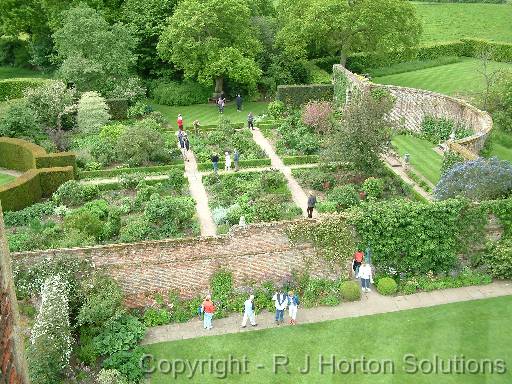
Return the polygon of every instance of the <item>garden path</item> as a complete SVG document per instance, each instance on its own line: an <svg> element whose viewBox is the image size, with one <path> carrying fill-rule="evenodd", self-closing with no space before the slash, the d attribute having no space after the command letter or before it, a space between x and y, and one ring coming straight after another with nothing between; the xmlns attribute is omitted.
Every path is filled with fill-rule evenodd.
<svg viewBox="0 0 512 384"><path fill-rule="evenodd" d="M24 173L22 172L10 169L2 168L0 166L0 173L2 173L10 176L17 177L21 176Z"/></svg>
<svg viewBox="0 0 512 384"><path fill-rule="evenodd" d="M406 183L411 186L414 190L428 201L432 201L433 199L431 195L424 190L411 179L407 174L404 168L401 164L398 164L396 159L389 155L384 155L383 157L384 163L387 167L397 175Z"/></svg>
<svg viewBox="0 0 512 384"><path fill-rule="evenodd" d="M208 202L208 196L206 191L202 182L202 175L198 170L196 159L192 151L188 151L188 158L190 160L185 162L185 175L189 182L189 190L192 197L196 203L196 210L200 225L201 236L216 236L216 226L214 222Z"/></svg>
<svg viewBox="0 0 512 384"><path fill-rule="evenodd" d="M313 323L344 318L364 316L439 305L465 301L512 295L512 283L508 281L496 281L488 285L467 287L424 292L402 296L382 296L376 292L364 293L360 301L343 303L334 307L321 307L305 309L299 309L298 318L298 323ZM228 317L214 321L214 328L209 331L204 330L200 321L195 319L185 323L154 327L149 329L142 344L152 344L206 336L214 336L226 334L258 330L276 327L273 319L273 315L265 311L257 317L258 326L241 329L240 325L242 318L241 314L234 314Z"/></svg>
<svg viewBox="0 0 512 384"><path fill-rule="evenodd" d="M265 137L257 127L252 132L254 140L269 157L271 160L272 167L282 172L286 179L294 201L298 207L302 209L304 215L307 215L307 203L308 197L305 192L293 176L292 173L291 168L285 165L274 149L272 145ZM312 216L316 217L317 213L315 209Z"/></svg>

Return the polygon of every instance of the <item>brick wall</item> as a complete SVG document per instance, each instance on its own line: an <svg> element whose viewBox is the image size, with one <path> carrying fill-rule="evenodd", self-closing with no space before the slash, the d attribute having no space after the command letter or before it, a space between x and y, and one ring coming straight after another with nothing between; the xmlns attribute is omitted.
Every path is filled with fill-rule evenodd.
<svg viewBox="0 0 512 384"><path fill-rule="evenodd" d="M23 384L28 383L26 371L26 364L24 354L24 348L18 333L18 322L17 301L14 293L10 261L5 234L1 205L0 208L0 384Z"/></svg>
<svg viewBox="0 0 512 384"><path fill-rule="evenodd" d="M244 228L234 227L228 235L204 238L152 241L130 244L121 244L83 248L41 251L13 254L13 258L32 263L42 258L63 255L73 255L90 259L94 266L105 270L118 281L128 297L128 303L134 306L144 304L145 296L150 293L178 289L183 297L189 297L207 291L211 275L218 267L224 267L233 272L236 286L243 286L250 282L259 282L270 279L276 281L289 277L292 271L308 269L313 276L333 277L341 272L325 265L314 256L315 252L311 245L292 246L286 234L287 228L296 221L251 225Z"/></svg>
<svg viewBox="0 0 512 384"><path fill-rule="evenodd" d="M415 132L420 132L421 124L425 116L433 116L439 118L446 118L461 124L473 131L473 135L456 141L460 146L476 154L482 149L493 125L492 119L489 114L461 100L434 92L411 88L388 85L382 85L373 83L364 78L349 71L341 65L334 65L334 80L342 85L338 87L340 94L334 96L343 101L350 100L350 96L355 92L367 90L374 88L383 88L389 91L395 98L395 104L388 117L397 126Z"/></svg>

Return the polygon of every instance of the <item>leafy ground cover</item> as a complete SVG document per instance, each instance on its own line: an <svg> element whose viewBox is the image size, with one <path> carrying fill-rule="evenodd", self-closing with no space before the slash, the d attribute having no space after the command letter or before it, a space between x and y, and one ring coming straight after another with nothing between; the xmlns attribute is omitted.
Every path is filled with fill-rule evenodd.
<svg viewBox="0 0 512 384"><path fill-rule="evenodd" d="M1 173L0 174L0 185L5 184L15 179L15 177L7 174Z"/></svg>
<svg viewBox="0 0 512 384"><path fill-rule="evenodd" d="M457 40L463 38L476 38L507 42L512 42L512 30L510 27L510 21L512 17L512 8L511 4L461 4L425 3L421 2L415 4L418 16L421 18L423 26L422 42L427 43L449 41Z"/></svg>
<svg viewBox="0 0 512 384"><path fill-rule="evenodd" d="M52 77L45 73L24 68L7 66L0 66L0 79L19 78L49 78Z"/></svg>
<svg viewBox="0 0 512 384"><path fill-rule="evenodd" d="M186 106L168 106L155 104L148 101L155 110L161 112L175 127L178 114L182 114L185 128L191 128L194 120L199 120L201 125L214 125L218 124L220 115L216 104L202 104ZM223 116L227 119L234 123L242 123L247 124L247 116L250 111L255 116L265 114L268 103L264 102L244 102L242 112L237 112L235 102L230 102L226 104Z"/></svg>
<svg viewBox="0 0 512 384"><path fill-rule="evenodd" d="M349 383L410 383L411 379L416 383L430 383L434 381L441 383L481 383L489 380L495 383L506 383L510 381L510 374L460 374L456 375L411 373L405 371L404 358L405 354L411 354L420 359L434 360L434 354L445 360L463 355L468 359L502 359L506 361L512 358L512 352L509 347L512 340L512 335L508 331L508 320L512 314L512 296L458 303L378 315L361 317L288 327L282 327L254 332L202 338L150 345L146 349L156 359L207 359L211 356L217 359L228 359L230 354L239 359L246 355L249 362L249 374L242 375L244 383L278 382L283 383L332 383L334 377L341 375L340 371L324 370L323 375L318 368L319 354L329 359L332 353L338 359L360 359L362 355L375 360L390 359L395 367L394 373L375 375L361 373L361 368L355 373L342 375L344 382ZM176 382L214 383L220 380L214 375L197 373L191 380L184 375L178 375ZM283 354L289 358L289 374L283 370L273 373L272 361L274 354ZM171 375L157 372L151 375L151 384L167 383ZM311 355L311 370L309 374L300 374L299 369L303 368L306 354ZM223 381L230 383L240 382L241 375L228 375ZM260 370L255 367L259 364L263 366Z"/></svg>
<svg viewBox="0 0 512 384"><path fill-rule="evenodd" d="M434 145L428 141L411 135L397 135L392 140L393 145L397 150L398 153L402 158L406 152L410 155L410 163L413 169L415 170L433 184L435 184L439 181L441 174L441 169L443 160L442 156L433 150Z"/></svg>
<svg viewBox="0 0 512 384"><path fill-rule="evenodd" d="M11 251L25 251L39 249L62 248L111 243L127 242L198 235L199 231L195 213L194 201L188 194L187 184L181 169L169 173L168 179L151 185L144 181L140 175L129 175L121 177L121 183L111 190L100 191L98 187L78 184L75 180L63 184L49 200L28 207L20 211L5 213L8 240Z"/></svg>
<svg viewBox="0 0 512 384"><path fill-rule="evenodd" d="M450 95L471 95L484 90L485 83L482 75L478 71L482 65L480 60L465 58L461 62L433 67L374 78L373 81L377 83L410 87L429 90ZM507 63L489 62L489 71L501 69L512 69L512 64Z"/></svg>
<svg viewBox="0 0 512 384"><path fill-rule="evenodd" d="M294 218L301 214L301 210L292 202L291 195L283 175L277 171L264 171L266 172L236 173L223 175L218 177L213 174L202 178L210 198L210 205L213 217L221 232L226 230L232 225L238 224L241 216L244 216L247 223L276 221Z"/></svg>

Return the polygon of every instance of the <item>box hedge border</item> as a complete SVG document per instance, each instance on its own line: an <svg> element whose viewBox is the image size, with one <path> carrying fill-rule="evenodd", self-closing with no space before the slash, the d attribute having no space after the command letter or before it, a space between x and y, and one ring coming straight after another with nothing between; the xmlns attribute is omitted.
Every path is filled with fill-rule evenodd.
<svg viewBox="0 0 512 384"><path fill-rule="evenodd" d="M278 85L277 90L276 99L281 101L286 105L290 107L298 107L312 100L326 100L331 101L334 96L334 88L333 84L310 84L306 85Z"/></svg>
<svg viewBox="0 0 512 384"><path fill-rule="evenodd" d="M0 102L23 97L25 90L30 89L37 88L52 80L47 79L35 78L13 78L9 79L0 80Z"/></svg>
<svg viewBox="0 0 512 384"><path fill-rule="evenodd" d="M239 168L244 169L242 168L247 168L266 167L271 166L271 162L270 158L266 158L262 159L240 160L239 163ZM212 162L197 163L198 170L203 172L208 171L213 171L213 167ZM223 169L225 165L225 161L218 161L219 170ZM232 169L234 169L234 165L232 165Z"/></svg>
<svg viewBox="0 0 512 384"><path fill-rule="evenodd" d="M105 170L83 171L79 172L79 179L109 178L130 174L136 173L153 174L164 174L171 170L178 169L182 169L184 172L184 164L182 160L178 160L180 161L175 164L160 166L137 167L131 168L121 168Z"/></svg>
<svg viewBox="0 0 512 384"><path fill-rule="evenodd" d="M300 156L286 156L282 158L284 164L287 165L292 165L311 164L315 164L319 162L319 156L317 155L302 155Z"/></svg>

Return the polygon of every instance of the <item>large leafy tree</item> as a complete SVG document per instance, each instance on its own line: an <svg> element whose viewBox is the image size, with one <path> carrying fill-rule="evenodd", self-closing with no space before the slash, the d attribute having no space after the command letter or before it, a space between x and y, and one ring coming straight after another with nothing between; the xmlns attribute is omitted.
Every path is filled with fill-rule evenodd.
<svg viewBox="0 0 512 384"><path fill-rule="evenodd" d="M58 73L62 79L74 82L79 91L99 91L104 96L113 96L114 90L124 83L128 86L132 68L136 60L136 56L133 52L136 45L136 40L127 27L119 23L111 26L100 13L84 4L63 12L63 26L53 35L57 52L61 65Z"/></svg>
<svg viewBox="0 0 512 384"><path fill-rule="evenodd" d="M408 0L280 0L278 7L278 14L283 27L277 35L277 43L292 57L310 57L328 55L340 57L340 63L345 64L347 56L355 52L374 52L381 53L390 51L407 49L414 46L418 43L421 32L421 24L415 13L413 5Z"/></svg>
<svg viewBox="0 0 512 384"><path fill-rule="evenodd" d="M163 59L171 62L184 71L185 78L194 78L206 85L210 85L216 80L216 92L223 91L223 83L226 78L249 87L255 87L261 72L254 58L261 52L261 45L250 22L251 11L246 0L183 0L179 4L160 38L157 49Z"/></svg>

